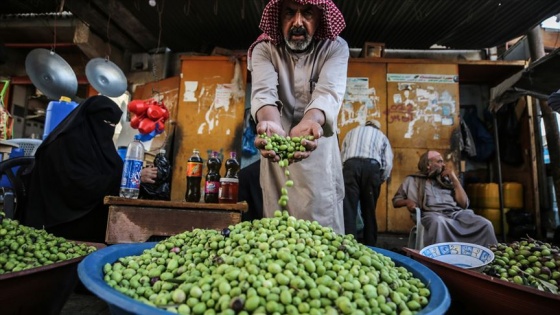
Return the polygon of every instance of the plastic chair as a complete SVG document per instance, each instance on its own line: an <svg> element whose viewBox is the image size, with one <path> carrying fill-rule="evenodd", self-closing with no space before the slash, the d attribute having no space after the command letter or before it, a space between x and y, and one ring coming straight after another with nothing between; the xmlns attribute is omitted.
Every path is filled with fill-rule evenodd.
<svg viewBox="0 0 560 315"><path fill-rule="evenodd" d="M420 208L416 207L415 209L415 213L411 213L411 217L415 224L412 228L409 235L408 246L409 248L413 248L419 250L424 247L424 241L423 241L425 229L421 223L421 212Z"/></svg>
<svg viewBox="0 0 560 315"><path fill-rule="evenodd" d="M4 141L10 144L17 145L19 149L23 150L18 156L34 156L35 152L42 142L43 141L38 139L22 138L17 138ZM0 174L0 188L11 188L13 187L7 179L5 175ZM17 149L12 147L12 153L10 154L11 158L14 158L14 149ZM18 166L16 165L12 172L18 172Z"/></svg>
<svg viewBox="0 0 560 315"><path fill-rule="evenodd" d="M25 208L24 206L27 196L26 188L22 180L21 176L27 172L33 167L35 159L33 156L22 156L13 158L0 162L0 176L6 176L11 184L11 187L4 187L3 200L3 210L7 218L18 219L22 216L18 211Z"/></svg>
<svg viewBox="0 0 560 315"><path fill-rule="evenodd" d="M42 142L43 141L39 139L21 138L18 138L14 139L6 140L6 142L14 144L16 144L21 148L24 150L24 156L34 156L35 152L39 146Z"/></svg>

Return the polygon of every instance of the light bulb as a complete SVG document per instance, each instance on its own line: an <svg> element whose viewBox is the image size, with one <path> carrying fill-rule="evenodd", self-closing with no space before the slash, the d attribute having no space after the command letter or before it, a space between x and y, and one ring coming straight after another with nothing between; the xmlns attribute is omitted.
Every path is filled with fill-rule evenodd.
<svg viewBox="0 0 560 315"><path fill-rule="evenodd" d="M153 7L157 6L156 5L156 0L149 0L149 5Z"/></svg>

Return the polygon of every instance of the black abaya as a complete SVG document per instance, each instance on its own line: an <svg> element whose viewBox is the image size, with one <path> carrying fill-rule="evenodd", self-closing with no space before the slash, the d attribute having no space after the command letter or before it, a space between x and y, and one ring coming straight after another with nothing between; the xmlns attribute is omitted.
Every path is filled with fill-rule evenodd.
<svg viewBox="0 0 560 315"><path fill-rule="evenodd" d="M102 203L105 195L118 195L121 174L123 165L122 160L118 154L112 139L116 125L120 119L122 112L116 103L104 96L94 96L87 99L73 111L53 130L36 151L35 155L36 161L28 181L28 202L22 222L26 225L44 229L56 235L76 240L103 242L105 236L107 213L107 207Z"/></svg>

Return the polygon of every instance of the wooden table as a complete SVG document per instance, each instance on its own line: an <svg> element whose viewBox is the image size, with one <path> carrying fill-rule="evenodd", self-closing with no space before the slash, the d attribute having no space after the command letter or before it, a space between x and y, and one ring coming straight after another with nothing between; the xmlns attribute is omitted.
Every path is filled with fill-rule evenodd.
<svg viewBox="0 0 560 315"><path fill-rule="evenodd" d="M109 208L106 237L105 241L109 244L145 242L152 237L167 237L197 228L212 229L222 229L234 224L241 222L241 213L247 211L248 206L246 202L230 204L197 203L178 201L131 199L112 196L105 196L104 202Z"/></svg>

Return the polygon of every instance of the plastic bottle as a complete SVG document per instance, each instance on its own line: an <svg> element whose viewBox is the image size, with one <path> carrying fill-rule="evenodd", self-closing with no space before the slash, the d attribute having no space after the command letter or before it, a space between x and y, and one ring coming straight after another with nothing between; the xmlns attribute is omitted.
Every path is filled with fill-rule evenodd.
<svg viewBox="0 0 560 315"><path fill-rule="evenodd" d="M143 164L145 150L140 138L140 134L135 135L134 139L128 146L123 168L120 189L120 197L137 199L139 194L141 172Z"/></svg>
<svg viewBox="0 0 560 315"><path fill-rule="evenodd" d="M238 197L238 187L239 183L238 178L238 172L240 168L240 165L236 158L236 152L232 151L229 158L225 161L225 168L226 172L224 177L220 179L219 198L219 203L237 203Z"/></svg>
<svg viewBox="0 0 560 315"><path fill-rule="evenodd" d="M204 199L206 203L219 203L219 195L220 177L219 171L221 166L221 162L218 156L218 152L214 151L209 159L208 158L207 165L208 171L206 176L205 189L205 194Z"/></svg>
<svg viewBox="0 0 560 315"><path fill-rule="evenodd" d="M197 149L194 149L192 154L187 163L186 179L187 183L187 189L185 195L185 200L189 202L199 202L201 197L201 188L200 186L202 177L203 161Z"/></svg>
<svg viewBox="0 0 560 315"><path fill-rule="evenodd" d="M230 158L226 160L225 164L225 168L226 172L224 177L229 178L237 178L238 176L238 172L240 168L240 165L236 158L236 153L237 152L234 151L230 152Z"/></svg>

